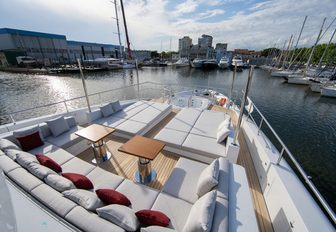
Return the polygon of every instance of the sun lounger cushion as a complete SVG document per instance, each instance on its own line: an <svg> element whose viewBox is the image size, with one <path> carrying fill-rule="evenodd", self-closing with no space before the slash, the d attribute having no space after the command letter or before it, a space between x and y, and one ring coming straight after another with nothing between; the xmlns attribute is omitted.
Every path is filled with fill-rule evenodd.
<svg viewBox="0 0 336 232"><path fill-rule="evenodd" d="M129 120L126 121L117 126L116 125L116 129L128 134L141 134L144 129L147 125L147 124L140 122Z"/></svg>
<svg viewBox="0 0 336 232"><path fill-rule="evenodd" d="M93 183L94 187L95 190L104 188L111 189L115 190L121 183L124 179L123 177L116 175L103 169L99 167L95 167L87 176L91 181Z"/></svg>
<svg viewBox="0 0 336 232"><path fill-rule="evenodd" d="M72 223L80 229L84 231L91 232L112 232L110 231L117 232L124 232L125 230L118 226L100 217L95 213L90 212L86 210L82 207L80 206L76 206L78 207L73 208L65 217L68 221Z"/></svg>
<svg viewBox="0 0 336 232"><path fill-rule="evenodd" d="M56 191L52 188L46 184L42 184L31 190L31 194L44 204L49 208L59 215L59 216L64 217L74 208L77 206L75 203L70 200L66 198L60 193Z"/></svg>
<svg viewBox="0 0 336 232"><path fill-rule="evenodd" d="M102 125L107 126L114 128L121 124L122 123L126 121L126 119L116 117L112 115L106 118L101 118L95 121L94 122L94 123Z"/></svg>
<svg viewBox="0 0 336 232"><path fill-rule="evenodd" d="M187 132L178 131L166 128L162 129L154 138L155 139L163 141L169 146L174 147L181 148L181 146L185 140L188 134Z"/></svg>
<svg viewBox="0 0 336 232"><path fill-rule="evenodd" d="M191 152L194 152L198 154L203 154L212 158L216 158L220 156L222 157L226 157L226 151L224 143L217 143L216 139L215 139L208 137L193 134L189 134L184 142L181 147Z"/></svg>
<svg viewBox="0 0 336 232"><path fill-rule="evenodd" d="M133 209L134 211L138 211L144 209L150 209L154 203L159 193L159 191L140 184L135 183L126 179L118 186L116 190L124 195L131 201L131 205L129 207Z"/></svg>
<svg viewBox="0 0 336 232"><path fill-rule="evenodd" d="M192 207L192 204L188 202L170 195L165 193L160 193L151 209L156 210L162 212L167 215L170 219L171 220L169 225L168 228L174 229L177 231L182 231L189 214Z"/></svg>
<svg viewBox="0 0 336 232"><path fill-rule="evenodd" d="M218 127L219 126L221 122L223 122L225 118L229 118L229 116L222 112L217 112L206 110L201 113L201 114L190 132L194 134L208 137L215 138L217 137L217 133Z"/></svg>
<svg viewBox="0 0 336 232"><path fill-rule="evenodd" d="M184 108L164 127L167 128L172 129L174 130L186 132L190 132L190 131L194 125L201 113L201 111L196 109L190 108Z"/></svg>
<svg viewBox="0 0 336 232"><path fill-rule="evenodd" d="M169 194L173 196L184 200L192 204L198 200L197 189L197 184L199 179L202 172L208 165L198 162L184 158L180 158L176 164L170 176L164 186L162 191Z"/></svg>

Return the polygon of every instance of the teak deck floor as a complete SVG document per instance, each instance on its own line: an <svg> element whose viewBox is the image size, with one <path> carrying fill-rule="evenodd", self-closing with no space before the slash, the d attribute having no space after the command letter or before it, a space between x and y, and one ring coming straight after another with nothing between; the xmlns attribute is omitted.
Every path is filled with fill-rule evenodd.
<svg viewBox="0 0 336 232"><path fill-rule="evenodd" d="M252 199L259 227L259 231L264 231L266 232L273 231L273 229L264 198L260 186L250 153L248 149L243 135L241 133L238 138L240 145L240 150L237 163L245 168L249 184ZM128 140L111 135L107 142L107 146L112 155L111 159L99 165L101 168L131 180L134 180L134 174L138 168L137 163L139 158L118 151L118 148ZM157 171L157 176L156 180L146 185L156 189L161 190L171 173L175 165L179 158L179 155L166 151L162 151L152 162L152 168ZM145 135L147 137L153 138L176 114L178 110L174 110L169 115ZM228 112L231 116L234 127L237 123L237 115L233 112L218 106L213 106L209 109L216 111ZM91 149L88 149L76 156L90 163L93 158L93 154Z"/></svg>

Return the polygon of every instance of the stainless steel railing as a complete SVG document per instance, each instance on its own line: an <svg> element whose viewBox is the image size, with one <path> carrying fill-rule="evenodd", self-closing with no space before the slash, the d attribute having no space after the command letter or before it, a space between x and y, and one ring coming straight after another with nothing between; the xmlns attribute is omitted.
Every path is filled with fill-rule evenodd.
<svg viewBox="0 0 336 232"><path fill-rule="evenodd" d="M281 147L281 150L279 151L279 155L278 159L276 163L279 166L281 161L284 157L285 151L287 155L290 160L293 164L295 168L300 174L302 178L303 178L309 189L314 195L320 204L333 222L335 225L336 223L336 216L334 212L321 194L317 189L313 183L311 179L312 179L312 177L306 174L306 173L285 144L284 143L279 136L275 131L268 121L261 112L255 104L249 99L251 102L251 106L253 106L253 112L259 113L258 114L261 119L259 125L256 122L253 116L251 111L252 107L249 108L247 116L248 116L258 128L258 136L262 130L262 125L267 125L268 128L272 133ZM262 137L263 135L266 142L267 141L266 143L270 142L268 138L266 137L265 133L262 133Z"/></svg>

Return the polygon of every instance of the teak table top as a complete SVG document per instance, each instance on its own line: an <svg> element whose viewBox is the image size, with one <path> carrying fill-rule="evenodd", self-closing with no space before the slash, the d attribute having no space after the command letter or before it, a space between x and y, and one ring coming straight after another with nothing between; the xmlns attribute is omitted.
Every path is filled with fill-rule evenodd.
<svg viewBox="0 0 336 232"><path fill-rule="evenodd" d="M118 151L124 152L128 154L129 154L150 160L152 160L161 152L165 145L165 143L149 138L144 137L137 135L136 135L119 148Z"/></svg>
<svg viewBox="0 0 336 232"><path fill-rule="evenodd" d="M115 129L113 128L97 124L93 124L89 126L76 132L75 134L90 141L90 142L95 143L102 139L106 137L115 131Z"/></svg>

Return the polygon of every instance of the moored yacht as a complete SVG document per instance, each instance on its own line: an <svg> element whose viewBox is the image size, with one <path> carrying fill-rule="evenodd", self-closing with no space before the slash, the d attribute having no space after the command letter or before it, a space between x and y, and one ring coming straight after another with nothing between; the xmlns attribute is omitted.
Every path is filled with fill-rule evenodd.
<svg viewBox="0 0 336 232"><path fill-rule="evenodd" d="M200 58L196 58L191 62L191 66L194 68L202 68L203 67L203 63L205 60Z"/></svg>
<svg viewBox="0 0 336 232"><path fill-rule="evenodd" d="M221 58L218 64L219 68L224 69L226 69L230 67L231 63L230 64L230 60L229 58L224 56L224 57Z"/></svg>
<svg viewBox="0 0 336 232"><path fill-rule="evenodd" d="M190 66L190 64L188 58L184 57L182 58L179 59L179 60L172 64L172 66L177 67L175 68L182 67L186 67Z"/></svg>
<svg viewBox="0 0 336 232"><path fill-rule="evenodd" d="M10 123L0 127L0 167L4 172L7 185L13 187L38 206L40 211L47 212L58 222L64 224L69 231L77 230L90 231L147 231L186 231L202 218L199 214L212 215L211 220L207 221L210 231L238 231L318 231L334 231L333 226L318 204L321 204L333 221L333 212L298 163L252 100L246 105L248 87L243 91L247 94L241 99L241 106L235 104L223 95L219 98L230 104L221 105L215 96L220 96L215 87L196 91L190 87L187 104L176 106L180 102L178 97L186 96L177 91L181 85L153 83L142 83L123 88L113 89L108 92L132 90L125 101L105 100L101 102L88 103L107 91L80 97L87 100L88 108L83 106L66 112ZM163 150L159 149L153 160L138 159L128 145L138 145L131 139L140 137L164 145ZM154 213L159 211L164 219L166 228L154 226L140 228L141 216L133 216L145 213ZM116 192L130 201L127 205L111 204L98 193L103 189ZM95 124L112 134L99 142L88 135L95 132L86 133L87 139L83 137L83 132ZM62 168L54 171L35 159L34 155L41 153ZM153 101L141 99L142 93L140 87L146 89L154 86L159 91ZM27 220L23 214L14 214L17 222L37 226L40 222L40 218ZM273 133L282 146L279 151L263 132L264 125ZM209 189L206 178L213 169L219 173ZM131 221L126 224L112 215L130 216ZM137 146L136 153L143 153L153 146ZM291 168L283 157L284 152L295 165ZM91 184L83 186L75 180L79 177ZM296 169L307 184L308 190L292 168ZM35 135L26 143L20 138ZM13 220L6 220L7 225L15 227ZM258 124L255 120L255 113L262 119ZM310 191L320 200L317 204ZM204 206L204 202L211 205L210 209ZM8 200L7 193L0 195ZM20 201L20 196L11 200ZM1 220L0 228L4 228L4 224ZM54 107L57 103L46 105ZM76 178L68 173L75 173ZM69 104L71 99L63 104ZM88 147L88 142L94 145ZM140 175L140 179L134 178Z"/></svg>

